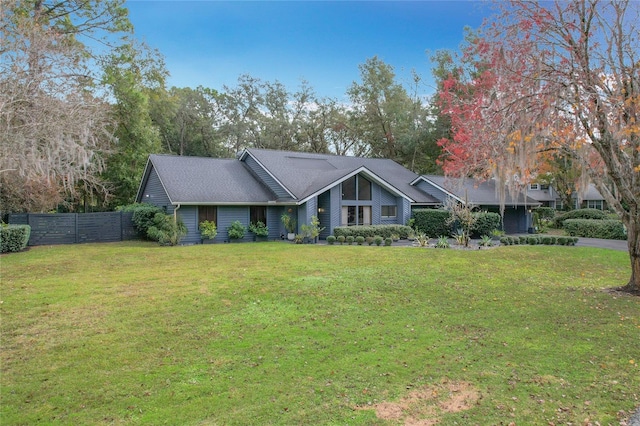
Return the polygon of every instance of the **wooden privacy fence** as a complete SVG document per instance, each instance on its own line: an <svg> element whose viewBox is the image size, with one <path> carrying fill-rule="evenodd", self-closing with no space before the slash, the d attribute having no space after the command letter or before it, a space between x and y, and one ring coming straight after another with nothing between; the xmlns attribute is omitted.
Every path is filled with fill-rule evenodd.
<svg viewBox="0 0 640 426"><path fill-rule="evenodd" d="M31 233L28 246L68 244L96 242L112 242L139 238L132 222L133 212L100 212L98 213L67 213L45 214L31 213L9 214L9 224L26 224L31 226Z"/></svg>

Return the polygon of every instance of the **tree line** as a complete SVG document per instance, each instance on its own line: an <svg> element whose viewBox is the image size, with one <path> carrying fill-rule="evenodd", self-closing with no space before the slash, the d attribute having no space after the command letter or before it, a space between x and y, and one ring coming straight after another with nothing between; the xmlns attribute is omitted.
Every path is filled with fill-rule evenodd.
<svg viewBox="0 0 640 426"><path fill-rule="evenodd" d="M390 158L419 173L441 171L436 161L440 151L436 141L448 134L446 126L429 100L421 96L420 78L416 75L409 91L398 82L392 66L373 56L360 66L361 82L353 82L347 91L348 103L319 97L306 81L293 91L277 81L263 81L250 75L240 75L235 85L216 89L205 87L166 87L167 71L161 53L135 39L124 0L74 0L63 2L48 0L9 0L2 3L1 18L0 133L0 200L2 212L35 211L84 211L107 210L133 202L148 155L152 153L230 158L243 149L249 147Z"/></svg>

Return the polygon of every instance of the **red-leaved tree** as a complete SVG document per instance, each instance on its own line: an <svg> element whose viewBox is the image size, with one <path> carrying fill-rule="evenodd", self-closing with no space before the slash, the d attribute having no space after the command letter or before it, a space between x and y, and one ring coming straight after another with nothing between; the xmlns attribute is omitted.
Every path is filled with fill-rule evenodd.
<svg viewBox="0 0 640 426"><path fill-rule="evenodd" d="M468 39L455 72L442 82L439 97L443 111L451 117L453 138L441 140L443 168L448 175L496 179L501 194L520 191L537 176L544 158L551 153L568 157L583 170L626 225L632 272L626 291L640 292L640 39L640 2L580 0L543 3L516 0L500 4L501 14L487 23L477 35Z"/></svg>

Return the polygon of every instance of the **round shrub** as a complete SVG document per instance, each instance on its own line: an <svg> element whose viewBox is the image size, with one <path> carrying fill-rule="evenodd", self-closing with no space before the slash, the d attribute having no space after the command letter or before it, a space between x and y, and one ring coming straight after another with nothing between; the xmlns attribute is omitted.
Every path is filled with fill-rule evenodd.
<svg viewBox="0 0 640 426"><path fill-rule="evenodd" d="M557 244L560 245L566 245L567 241L567 238L565 237L558 237L557 240Z"/></svg>
<svg viewBox="0 0 640 426"><path fill-rule="evenodd" d="M346 238L344 235L338 235L336 238L338 243L342 244L341 245L345 242Z"/></svg>
<svg viewBox="0 0 640 426"><path fill-rule="evenodd" d="M374 237L366 237L365 241L366 241L369 246L371 246L374 242Z"/></svg>
<svg viewBox="0 0 640 426"><path fill-rule="evenodd" d="M545 236L541 238L541 243L545 245L551 245L551 238L547 236Z"/></svg>
<svg viewBox="0 0 640 426"><path fill-rule="evenodd" d="M520 236L518 237L519 239L519 244L523 244L521 245L527 244L528 240L528 237L526 236Z"/></svg>
<svg viewBox="0 0 640 426"><path fill-rule="evenodd" d="M357 245L363 245L364 241L365 243L365 238L362 236L358 236L355 239L355 243L356 241Z"/></svg>
<svg viewBox="0 0 640 426"><path fill-rule="evenodd" d="M509 238L510 237L504 237L500 238L500 243L503 245L509 245L511 244Z"/></svg>
<svg viewBox="0 0 640 426"><path fill-rule="evenodd" d="M387 237L384 241L385 246L390 246L392 245L392 241L393 241L391 237Z"/></svg>
<svg viewBox="0 0 640 426"><path fill-rule="evenodd" d="M383 237L378 235L374 237L374 243L378 246L380 246L383 242L384 241Z"/></svg>
<svg viewBox="0 0 640 426"><path fill-rule="evenodd" d="M334 245L336 241L336 237L332 235L331 235L326 238L328 245Z"/></svg>
<svg viewBox="0 0 640 426"><path fill-rule="evenodd" d="M533 236L529 236L528 238L527 236L527 243L530 245L536 245L540 242L539 241L538 237Z"/></svg>
<svg viewBox="0 0 640 426"><path fill-rule="evenodd" d="M352 245L355 239L353 235L350 235L346 237L346 241L348 245Z"/></svg>
<svg viewBox="0 0 640 426"><path fill-rule="evenodd" d="M416 209L412 211L412 218L414 221L414 228L417 232L421 232L427 235L446 235L450 234L452 230L450 225L447 224L447 221L451 215L450 211L442 209Z"/></svg>

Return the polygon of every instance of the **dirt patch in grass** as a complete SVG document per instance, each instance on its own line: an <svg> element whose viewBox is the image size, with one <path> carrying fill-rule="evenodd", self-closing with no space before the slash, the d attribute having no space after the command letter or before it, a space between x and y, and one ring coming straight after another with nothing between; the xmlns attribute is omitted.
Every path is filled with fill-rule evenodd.
<svg viewBox="0 0 640 426"><path fill-rule="evenodd" d="M473 407L481 397L479 393L469 382L455 382L444 380L440 383L423 387L410 393L397 402L384 402L368 406L360 406L356 409L365 410L375 410L376 416L381 419L403 421L405 426L430 426L439 424L441 414L452 413L467 410Z"/></svg>

